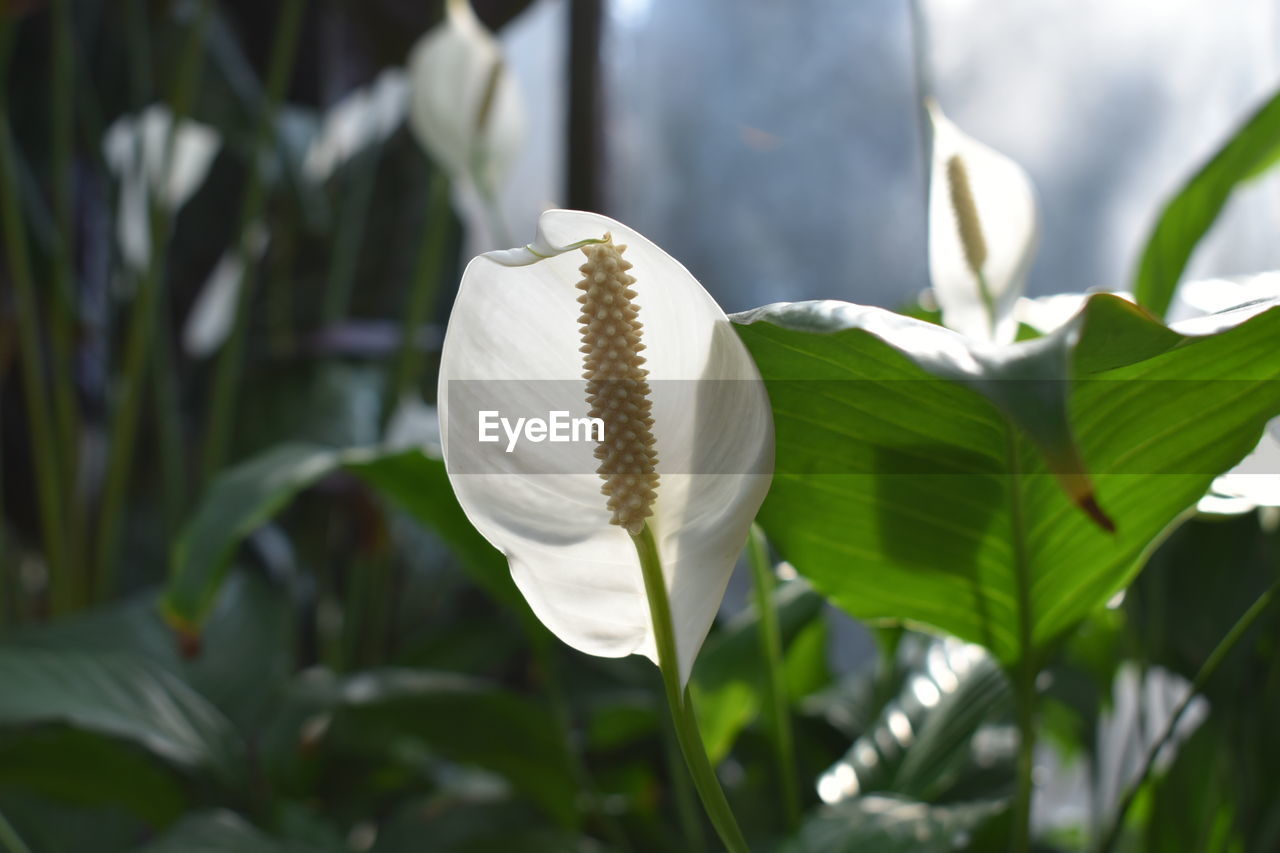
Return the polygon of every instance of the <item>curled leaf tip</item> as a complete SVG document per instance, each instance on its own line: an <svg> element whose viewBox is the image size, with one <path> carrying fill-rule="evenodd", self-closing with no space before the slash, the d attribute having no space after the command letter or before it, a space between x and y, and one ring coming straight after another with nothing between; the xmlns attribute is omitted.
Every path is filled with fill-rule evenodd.
<svg viewBox="0 0 1280 853"><path fill-rule="evenodd" d="M1117 529L1113 520L1105 513L1097 502L1094 494L1089 493L1077 498L1077 505L1100 527L1108 533L1114 534Z"/></svg>
<svg viewBox="0 0 1280 853"><path fill-rule="evenodd" d="M173 633L177 644L180 655L184 660L192 660L201 656L203 646L202 629L199 623L180 614L168 602L162 602L159 609L162 620Z"/></svg>

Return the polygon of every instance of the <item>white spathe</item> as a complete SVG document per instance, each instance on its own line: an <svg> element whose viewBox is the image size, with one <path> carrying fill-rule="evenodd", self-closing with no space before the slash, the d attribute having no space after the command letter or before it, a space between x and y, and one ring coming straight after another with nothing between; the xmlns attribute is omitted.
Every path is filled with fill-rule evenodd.
<svg viewBox="0 0 1280 853"><path fill-rule="evenodd" d="M1022 294L1039 241L1039 217L1034 187L1023 169L1007 157L966 135L931 100L927 105L932 131L929 213L929 263L932 286L945 325L970 337L1001 343L1011 343L1016 335L1015 305ZM993 318L980 291L979 281L967 261L953 202L948 163L958 156L967 177L987 255L981 269L996 312Z"/></svg>
<svg viewBox="0 0 1280 853"><path fill-rule="evenodd" d="M138 114L119 118L106 131L102 142L104 159L120 183L117 237L122 255L130 267L136 270L144 269L150 258L149 204L153 193L157 202L171 212L179 210L203 183L221 143L219 133L207 126L186 118L173 127L173 115L166 105L152 104ZM172 129L172 147L166 170L166 149Z"/></svg>
<svg viewBox="0 0 1280 853"><path fill-rule="evenodd" d="M519 151L524 133L524 115L520 97L512 75L507 71L499 44L477 19L467 0L447 0L444 19L420 39L409 56L409 121L414 134L432 158L456 180L471 181L482 194L494 194Z"/></svg>
<svg viewBox="0 0 1280 853"><path fill-rule="evenodd" d="M466 267L444 339L438 394L445 465L463 509L476 528L508 558L514 580L541 621L567 644L587 653L610 657L639 653L658 660L640 565L630 535L611 523L590 441L558 445L524 442L508 454L504 443L482 444L476 438L477 409L488 388L500 388L502 415L568 410L574 418L587 414L579 324L580 247L610 234L631 264L650 386L660 481L650 523L659 550L671 604L681 681L686 682L772 477L774 442L771 408L758 370L719 306L682 265L634 230L598 214L553 209L541 215L536 241L526 247L480 255Z"/></svg>
<svg viewBox="0 0 1280 853"><path fill-rule="evenodd" d="M233 245L224 252L203 285L188 314L182 337L184 351L193 358L205 358L217 351L229 336L234 325L236 309L245 274L240 245ZM254 263L260 260L268 244L268 233L261 221L252 225L246 234L250 260Z"/></svg>
<svg viewBox="0 0 1280 853"><path fill-rule="evenodd" d="M303 174L315 183L327 180L338 168L369 146L383 142L403 123L407 108L408 84L405 73L399 69L385 69L372 83L351 91L325 111L321 125L308 146L302 165Z"/></svg>

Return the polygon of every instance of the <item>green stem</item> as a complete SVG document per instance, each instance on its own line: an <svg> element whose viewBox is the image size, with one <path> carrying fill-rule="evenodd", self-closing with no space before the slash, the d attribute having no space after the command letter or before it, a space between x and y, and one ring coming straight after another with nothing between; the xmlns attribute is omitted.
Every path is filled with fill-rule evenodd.
<svg viewBox="0 0 1280 853"><path fill-rule="evenodd" d="M266 304L268 348L275 359L286 359L292 357L296 348L294 331L293 282L291 275L295 260L297 239L296 232L297 226L293 215L283 215L276 220L272 233L272 247L269 257L269 278L267 283Z"/></svg>
<svg viewBox="0 0 1280 853"><path fill-rule="evenodd" d="M138 283L132 307L125 347L123 371L113 406L110 430L111 443L104 482L98 525L94 598L104 600L114 591L116 580L116 553L126 488L131 469L143 388L151 355L159 289L162 285L165 248L168 236L170 213L166 205L157 202L154 191L149 204L150 260ZM177 129L188 116L197 88L205 37L213 0L203 0L183 48L170 101L171 124L166 138L160 174L166 176L170 173Z"/></svg>
<svg viewBox="0 0 1280 853"><path fill-rule="evenodd" d="M1014 674L1016 713L1019 732L1019 745L1017 757L1017 786L1014 806L1011 848L1016 853L1025 853L1030 849L1031 829L1031 809L1034 786L1035 711L1036 698L1035 685L1036 675L1035 660L1032 650L1032 601L1029 557L1026 552L1025 530L1022 509L1019 445L1015 426L1006 423L1007 453L1010 469L1010 513L1015 564L1015 581L1017 586L1018 626L1020 657Z"/></svg>
<svg viewBox="0 0 1280 853"><path fill-rule="evenodd" d="M165 548L171 546L186 510L187 492L186 463L187 456L181 418L176 370L177 358L169 338L170 299L168 289L162 286L157 289L157 304L153 314L155 327L151 333L159 344L159 355L152 360L151 379L153 411L158 438ZM145 107L152 90L150 37L142 0L129 0L127 18L130 90L133 107L140 114ZM162 240L158 245L152 244L152 262L158 271L164 269L168 243ZM141 159L143 142L139 137L135 156ZM169 128L169 136L177 136L177 122Z"/></svg>
<svg viewBox="0 0 1280 853"><path fill-rule="evenodd" d="M680 746L673 720L668 718L662 727L662 739L666 762L670 776L676 813L685 844L685 849L693 853L706 850L707 845L702 823L699 818L698 805L688 772L684 770Z"/></svg>
<svg viewBox="0 0 1280 853"><path fill-rule="evenodd" d="M0 634L8 624L17 624L17 591L12 589L16 563L8 558L9 545L3 488L0 488ZM4 353L0 351L0 375L4 374L7 366ZM0 453L0 484L4 483L3 453ZM0 418L0 448L4 447L3 434L3 418ZM14 613L11 617L9 610L12 605Z"/></svg>
<svg viewBox="0 0 1280 853"><path fill-rule="evenodd" d="M640 533L632 537L639 558L652 620L659 661L659 668L677 737L688 769L708 815L726 847L732 853L749 850L709 760L697 725L688 691L682 688L669 600L659 553L651 530L647 523Z"/></svg>
<svg viewBox="0 0 1280 853"><path fill-rule="evenodd" d="M330 262L323 307L323 318L326 324L337 323L348 314L366 224L382 151L382 143L376 143L358 156L343 180L344 199L340 207L340 221Z"/></svg>
<svg viewBox="0 0 1280 853"><path fill-rule="evenodd" d="M508 247L513 245L511 233L500 205L497 193L486 188L480 188L479 192L482 198L485 212L493 239L502 247Z"/></svg>
<svg viewBox="0 0 1280 853"><path fill-rule="evenodd" d="M449 183L443 174L438 172L434 178L428 201L426 231L416 265L405 313L399 351L391 388L384 402L383 421L384 425L403 397L419 383L423 360L418 338L423 324L427 321L432 301L437 291L436 285L440 277L446 240L449 231L450 211Z"/></svg>
<svg viewBox="0 0 1280 853"><path fill-rule="evenodd" d="M979 270L974 271L977 282L980 297L987 315L989 331L994 340L997 327L997 308L995 300L990 290L985 274Z"/></svg>
<svg viewBox="0 0 1280 853"><path fill-rule="evenodd" d="M38 330L42 327L34 288L26 235L18 198L15 145L9 120L8 69L13 36L13 24L10 16L0 16L0 201L4 238L9 264L23 374L23 387L28 421L29 439L33 448L42 538L50 573L55 612L69 607L72 591L64 546L65 529L62 512L65 506L50 421L49 403L44 392L47 386L41 368L43 360Z"/></svg>
<svg viewBox="0 0 1280 853"><path fill-rule="evenodd" d="M62 448L62 476L68 523L68 571L77 573L74 579L69 579L78 603L87 599L89 579L80 548L83 519L78 490L79 426L74 394L75 385L73 343L76 320L76 287L74 281L75 239L73 213L73 124L72 120L73 86L72 26L69 0L55 0L52 4L52 117L51 142L53 169L53 207L59 239L53 258L53 291L50 303L50 333L53 370L53 406L57 432L57 442Z"/></svg>
<svg viewBox="0 0 1280 853"><path fill-rule="evenodd" d="M280 10L271 56L264 108L259 120L252 149L250 173L238 223L239 261L242 279L237 299L235 323L220 355L215 373L208 434L203 463L202 482L208 483L220 468L226 456L243 367L244 349L255 281L253 229L261 217L266 198L264 161L268 142L275 138L276 116L292 71L304 4L299 0L286 0Z"/></svg>
<svg viewBox="0 0 1280 853"><path fill-rule="evenodd" d="M156 356L152 361L153 403L158 438L159 462L163 500L164 538L166 549L173 543L186 512L187 492L186 450L182 430L176 365L178 353L170 334L170 311L168 290L162 287L157 291L157 309L154 313L155 324Z"/></svg>
<svg viewBox="0 0 1280 853"><path fill-rule="evenodd" d="M1114 847L1123 828L1126 815L1151 772L1159 755L1175 736L1180 722L1193 701L1197 697L1239 640L1245 635L1280 592L1280 578L1260 595L1222 638L1199 669L1185 696L1176 708L1162 734L1147 752L1138 775L1127 789L1096 849L1097 853L1109 853Z"/></svg>
<svg viewBox="0 0 1280 853"><path fill-rule="evenodd" d="M127 14L128 54L132 108L138 111L143 109L152 89L150 37L148 30L145 6L145 0L129 0Z"/></svg>
<svg viewBox="0 0 1280 853"><path fill-rule="evenodd" d="M748 561L751 567L764 669L766 719L770 727L770 734L777 762L787 828L794 833L800 821L800 799L796 776L794 748L783 659L780 627L773 596L776 583L763 531L753 523L748 543Z"/></svg>
<svg viewBox="0 0 1280 853"><path fill-rule="evenodd" d="M0 842L8 853L31 853L31 848L27 846L4 815L0 812Z"/></svg>
<svg viewBox="0 0 1280 853"><path fill-rule="evenodd" d="M934 97L929 58L929 44L927 23L919 0L909 0L908 6L913 62L913 84L915 89L922 153L923 173L925 184L925 199L929 199L929 186L932 176L932 124L929 117L927 103Z"/></svg>

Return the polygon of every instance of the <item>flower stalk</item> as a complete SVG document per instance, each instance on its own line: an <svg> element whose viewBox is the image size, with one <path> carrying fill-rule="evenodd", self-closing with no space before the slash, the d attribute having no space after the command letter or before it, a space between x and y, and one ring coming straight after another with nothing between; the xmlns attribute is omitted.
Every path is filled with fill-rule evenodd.
<svg viewBox="0 0 1280 853"><path fill-rule="evenodd" d="M230 435L243 365L245 341L254 292L256 254L253 236L254 226L261 218L266 199L265 155L276 134L276 116L293 68L304 4L299 0L287 0L280 9L271 56L263 108L254 138L251 168L238 223L238 245L240 270L243 277L238 294L234 327L225 344L216 368L207 442L203 462L203 481L208 483L224 462L230 442Z"/></svg>
<svg viewBox="0 0 1280 853"><path fill-rule="evenodd" d="M76 288L74 278L75 240L73 210L73 122L72 118L73 84L73 34L69 0L55 0L52 5L52 37L51 54L53 90L51 129L53 204L58 240L52 263L54 284L50 307L51 350L53 376L53 410L60 449L66 515L72 531L80 531L81 509L77 486L78 476L79 425L74 392L73 330L76 322ZM68 570L84 575L84 562L79 554L81 537L72 535L68 545ZM86 592L88 577L71 580L78 598Z"/></svg>
<svg viewBox="0 0 1280 853"><path fill-rule="evenodd" d="M93 599L104 600L115 587L116 554L124 497L132 462L139 413L142 403L142 386L151 358L163 272L163 247L167 240L170 220L168 207L152 197L149 204L149 219L151 258L137 285L125 345L124 366L111 417L110 447L97 526ZM167 177L171 172L177 129L190 111L197 90L206 32L212 11L212 0L203 0L183 48L170 102L172 118L161 160L160 174Z"/></svg>
<svg viewBox="0 0 1280 853"><path fill-rule="evenodd" d="M1244 636L1280 593L1280 580L1277 580L1256 599L1218 643L1198 671L1184 698L1175 709L1161 735L1149 749L1137 776L1126 791L1096 849L1098 853L1110 853L1115 847L1123 830L1127 813L1150 775L1159 756L1175 737L1183 716L1239 640Z"/></svg>
<svg viewBox="0 0 1280 853"><path fill-rule="evenodd" d="M748 544L748 560L751 570L764 669L766 718L778 768L787 830L794 831L800 823L800 800L795 768L794 748L783 659L780 626L773 596L776 583L763 532L758 525L753 524Z"/></svg>
<svg viewBox="0 0 1280 853"><path fill-rule="evenodd" d="M416 387L421 378L423 361L420 334L423 325L429 318L433 300L438 291L437 284L441 273L450 219L450 182L443 172L437 171L433 177L427 204L426 231L416 264L405 311L399 350L396 359L391 387L384 401L383 420L384 426L403 397Z"/></svg>
<svg viewBox="0 0 1280 853"><path fill-rule="evenodd" d="M62 519L65 503L50 421L50 405L44 390L47 384L41 372L42 358L38 331L41 327L25 230L18 198L17 162L8 106L8 67L13 38L12 18L0 16L0 117L0 206L0 210L13 290L29 438L32 446L42 538L50 573L54 611L66 608L70 592Z"/></svg>
<svg viewBox="0 0 1280 853"><path fill-rule="evenodd" d="M651 530L647 523L632 538L640 563L658 651L660 673L678 741L688 769L707 813L720 838L731 853L745 853L749 849L708 758L694 715L689 692L681 687L671 612L658 549Z"/></svg>

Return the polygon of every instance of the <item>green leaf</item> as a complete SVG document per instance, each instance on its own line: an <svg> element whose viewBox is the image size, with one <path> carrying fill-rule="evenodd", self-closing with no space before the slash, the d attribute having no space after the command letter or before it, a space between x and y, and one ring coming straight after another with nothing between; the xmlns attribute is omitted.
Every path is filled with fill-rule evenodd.
<svg viewBox="0 0 1280 853"><path fill-rule="evenodd" d="M296 681L287 707L274 727L267 749L267 759L273 775L297 787L308 774L323 774L324 761L355 755L388 760L417 753L405 745L416 741L436 755L457 763L479 766L501 775L564 826L572 826L577 820L577 786L568 754L552 714L545 707L483 680L447 673L389 668L370 670L342 679L323 669L305 673Z"/></svg>
<svg viewBox="0 0 1280 853"><path fill-rule="evenodd" d="M247 772L245 747L227 719L203 698L173 676L144 659L131 656L70 651L0 648L0 729L25 729L35 726L63 726L136 745L174 767L190 773L203 774L231 790L244 790Z"/></svg>
<svg viewBox="0 0 1280 853"><path fill-rule="evenodd" d="M187 635L199 635L226 576L229 561L242 540L284 508L300 492L334 471L345 469L361 477L421 523L435 530L459 555L473 577L493 595L533 619L509 575L505 559L473 529L456 500L441 461L417 451L339 450L317 445L287 443L225 471L215 480L175 545L170 576L161 606L172 626Z"/></svg>
<svg viewBox="0 0 1280 853"><path fill-rule="evenodd" d="M1237 185L1257 176L1276 163L1280 155L1280 93L1277 93L1249 119L1176 195L1164 208L1146 244L1134 288L1139 303L1158 316L1163 316L1167 310L1178 282L1197 244L1212 225Z"/></svg>
<svg viewBox="0 0 1280 853"><path fill-rule="evenodd" d="M290 605L284 592L259 575L247 572L232 572L213 608L201 638L200 655L184 657L158 610L158 592L149 591L53 622L28 626L4 636L6 646L72 651L83 649L140 656L180 678L248 733L274 697L274 686L283 683L292 669L289 635Z"/></svg>
<svg viewBox="0 0 1280 853"><path fill-rule="evenodd" d="M741 613L725 630L712 635L706 643L697 660L690 688L693 695L699 729L712 764L717 763L727 755L739 733L759 715L763 700L763 682L758 618L753 608ZM774 593L784 650L800 631L820 614L823 601L806 583L793 581L779 586Z"/></svg>
<svg viewBox="0 0 1280 853"><path fill-rule="evenodd" d="M1194 338L1169 330L1120 298L1096 294L1074 321L1051 336L998 349L985 348L947 330L877 309L832 302L773 305L734 317L760 369L772 401L777 439L775 477L759 519L774 545L817 589L860 619L927 625L986 646L1006 665L1040 651L1133 578L1151 544L1204 493L1214 475L1232 466L1256 443L1267 419L1279 413L1280 310L1258 311L1234 328ZM1109 533L1097 521L1098 504L1113 517L1118 530Z"/></svg>
<svg viewBox="0 0 1280 853"><path fill-rule="evenodd" d="M210 487L192 519L183 529L173 551L171 572L162 605L167 618L181 632L197 636L221 588L230 560L241 541L286 506L298 493L334 470L340 464L341 452L317 445L291 444L277 447L236 466L221 474Z"/></svg>
<svg viewBox="0 0 1280 853"><path fill-rule="evenodd" d="M468 568L473 579L495 598L525 616L526 623L538 624L511 578L506 558L483 538L470 523L455 497L442 461L415 450L395 452L350 451L343 457L345 467L373 487L424 526L436 532Z"/></svg>
<svg viewBox="0 0 1280 853"><path fill-rule="evenodd" d="M860 853L867 850L882 853L940 853L968 849L973 834L983 825L1005 812L1006 804L1000 800L984 800L943 805L930 805L897 796L868 795L823 809L805 822L798 839L783 848L788 853Z"/></svg>
<svg viewBox="0 0 1280 853"><path fill-rule="evenodd" d="M42 726L34 729L25 727L0 730L0 790L42 795L65 812L68 806L83 808L110 807L121 809L154 827L164 826L177 819L187 806L189 794L180 775L134 745L67 727Z"/></svg>
<svg viewBox="0 0 1280 853"><path fill-rule="evenodd" d="M198 813L188 816L153 842L137 849L134 853L303 853L305 848L289 845L276 840L254 827L238 815L227 811Z"/></svg>

